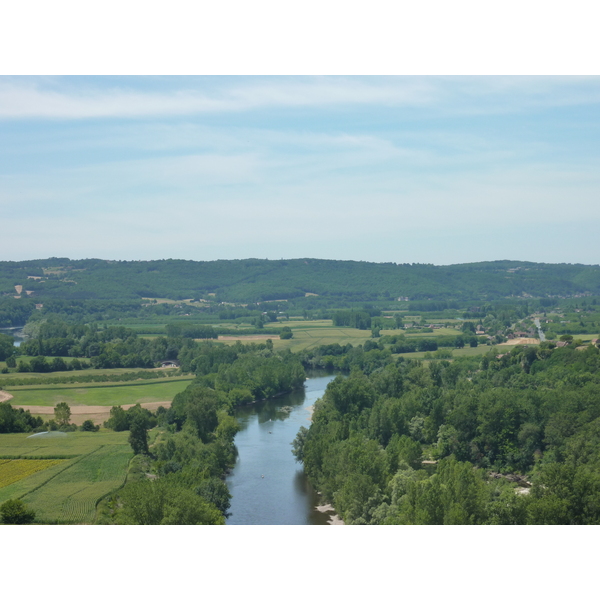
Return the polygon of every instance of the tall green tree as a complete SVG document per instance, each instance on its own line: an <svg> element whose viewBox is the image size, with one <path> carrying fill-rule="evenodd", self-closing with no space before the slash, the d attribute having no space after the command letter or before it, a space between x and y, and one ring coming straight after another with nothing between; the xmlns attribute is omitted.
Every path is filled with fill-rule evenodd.
<svg viewBox="0 0 600 600"><path fill-rule="evenodd" d="M0 334L0 361L2 361L9 357L13 355L14 349L14 341L12 337L4 334Z"/></svg>
<svg viewBox="0 0 600 600"><path fill-rule="evenodd" d="M148 441L148 436L145 419L139 415L135 415L130 424L130 432L128 440L133 450L134 454L149 454Z"/></svg>
<svg viewBox="0 0 600 600"><path fill-rule="evenodd" d="M60 426L65 426L69 424L71 415L71 410L69 406L66 402L60 402L55 406L54 411L55 419Z"/></svg>

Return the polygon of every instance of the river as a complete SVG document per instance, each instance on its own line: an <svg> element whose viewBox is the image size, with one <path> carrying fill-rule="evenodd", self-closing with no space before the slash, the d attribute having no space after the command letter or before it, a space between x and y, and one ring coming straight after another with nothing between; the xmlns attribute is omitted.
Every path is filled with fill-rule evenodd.
<svg viewBox="0 0 600 600"><path fill-rule="evenodd" d="M0 328L0 333L14 337L14 343L13 341L15 347L20 346L25 339L22 332L24 328L20 327L13 327L9 328Z"/></svg>
<svg viewBox="0 0 600 600"><path fill-rule="evenodd" d="M318 374L310 377L305 383L304 390L295 391L277 398L238 408L235 414L242 428L236 436L235 441L239 454L236 464L226 480L232 497L228 525L254 524L267 525L328 525L332 512L322 513L315 509L320 502L319 497L306 478L301 464L295 461L291 445L301 426L310 427L310 408L323 394L327 385L335 376Z"/></svg>

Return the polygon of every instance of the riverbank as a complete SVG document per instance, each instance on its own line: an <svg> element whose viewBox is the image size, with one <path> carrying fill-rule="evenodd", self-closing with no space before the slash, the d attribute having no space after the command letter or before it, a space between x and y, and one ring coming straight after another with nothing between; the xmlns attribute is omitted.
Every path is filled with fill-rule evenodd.
<svg viewBox="0 0 600 600"><path fill-rule="evenodd" d="M344 521L334 512L334 507L330 504L315 506L316 510L322 513L327 513L331 512L333 514L328 515L330 519L328 523L330 525L345 525Z"/></svg>
<svg viewBox="0 0 600 600"><path fill-rule="evenodd" d="M328 525L345 525L344 521L333 511L335 511L334 507L330 503L325 505L320 505L315 507L316 510L321 513L327 513L331 512L333 514L327 515L329 518ZM309 421L313 422L312 421L312 417L314 412L314 404L305 408L309 413Z"/></svg>

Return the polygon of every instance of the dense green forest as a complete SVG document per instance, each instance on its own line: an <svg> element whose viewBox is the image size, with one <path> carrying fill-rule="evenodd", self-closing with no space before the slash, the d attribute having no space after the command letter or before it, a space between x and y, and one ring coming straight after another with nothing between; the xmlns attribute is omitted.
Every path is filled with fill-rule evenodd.
<svg viewBox="0 0 600 600"><path fill-rule="evenodd" d="M294 454L301 460L312 483L335 508L347 523L364 524L600 524L600 350L593 344L582 350L575 342L559 348L547 341L538 347L518 347L502 356L492 352L480 357L426 363L403 359L370 369L355 361L347 378L338 377L328 387L323 399L316 403L311 429L302 428L294 444ZM304 360L324 354L321 348Z"/></svg>
<svg viewBox="0 0 600 600"><path fill-rule="evenodd" d="M324 260L318 259L268 260L253 259L201 262L181 260L137 261L71 260L64 257L16 262L0 262L0 293L12 296L51 299L129 301L143 298L206 299L212 294L217 301L242 303L302 298L309 294L352 301L392 300L398 298L407 298L412 301L429 300L447 303L458 300L496 299L502 297L564 297L587 293L600 294L600 266L500 261L445 266ZM20 294L16 293L15 286L23 286Z"/></svg>

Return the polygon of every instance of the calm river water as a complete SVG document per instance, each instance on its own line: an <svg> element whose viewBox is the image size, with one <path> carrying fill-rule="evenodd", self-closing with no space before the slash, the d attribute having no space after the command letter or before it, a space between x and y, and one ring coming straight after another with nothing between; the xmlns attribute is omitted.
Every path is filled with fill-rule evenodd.
<svg viewBox="0 0 600 600"><path fill-rule="evenodd" d="M235 441L239 454L235 467L227 478L227 484L232 495L230 513L227 524L237 524L284 525L327 524L331 513L321 513L314 508L319 504L319 497L311 487L303 471L302 464L295 461L291 445L301 426L309 427L309 408L323 394L328 383L333 379L334 375L310 377L310 373L304 389L270 400L239 408L235 414L242 428L236 436ZM282 407L290 407L282 411Z"/></svg>

